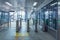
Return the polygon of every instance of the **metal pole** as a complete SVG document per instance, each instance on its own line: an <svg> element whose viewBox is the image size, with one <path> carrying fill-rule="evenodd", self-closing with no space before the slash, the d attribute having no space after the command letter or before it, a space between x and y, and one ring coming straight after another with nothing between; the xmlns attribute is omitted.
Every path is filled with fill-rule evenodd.
<svg viewBox="0 0 60 40"><path fill-rule="evenodd" d="M19 21L17 19L16 24L16 32L19 32Z"/></svg>
<svg viewBox="0 0 60 40"><path fill-rule="evenodd" d="M27 32L29 32L29 18L27 21Z"/></svg>
<svg viewBox="0 0 60 40"><path fill-rule="evenodd" d="M33 26L34 24L34 18L33 20Z"/></svg>
<svg viewBox="0 0 60 40"><path fill-rule="evenodd" d="M20 19L20 29L21 31L22 23L22 19Z"/></svg>
<svg viewBox="0 0 60 40"><path fill-rule="evenodd" d="M37 27L37 18L35 21L35 32L38 32Z"/></svg>

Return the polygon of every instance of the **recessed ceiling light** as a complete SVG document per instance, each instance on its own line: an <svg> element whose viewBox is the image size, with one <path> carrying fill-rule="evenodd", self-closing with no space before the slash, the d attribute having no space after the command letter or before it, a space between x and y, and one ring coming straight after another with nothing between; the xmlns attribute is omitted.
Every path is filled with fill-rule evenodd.
<svg viewBox="0 0 60 40"><path fill-rule="evenodd" d="M36 6L37 4L37 2L34 2L33 6Z"/></svg>
<svg viewBox="0 0 60 40"><path fill-rule="evenodd" d="M13 5L8 2L6 2L4 3L10 6L11 6Z"/></svg>

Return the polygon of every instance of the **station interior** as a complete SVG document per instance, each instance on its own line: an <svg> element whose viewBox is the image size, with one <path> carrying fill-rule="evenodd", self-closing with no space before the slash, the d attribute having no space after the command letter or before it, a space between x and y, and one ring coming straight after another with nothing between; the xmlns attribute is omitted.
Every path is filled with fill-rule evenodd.
<svg viewBox="0 0 60 40"><path fill-rule="evenodd" d="M60 40L60 0L0 0L0 40Z"/></svg>

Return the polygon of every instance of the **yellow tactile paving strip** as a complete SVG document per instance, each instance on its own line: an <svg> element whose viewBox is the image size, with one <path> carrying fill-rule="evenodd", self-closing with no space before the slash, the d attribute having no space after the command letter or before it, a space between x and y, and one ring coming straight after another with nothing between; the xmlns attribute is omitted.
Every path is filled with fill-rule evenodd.
<svg viewBox="0 0 60 40"><path fill-rule="evenodd" d="M23 36L29 36L29 33L16 33L16 37Z"/></svg>
<svg viewBox="0 0 60 40"><path fill-rule="evenodd" d="M18 40L19 37L29 36L29 33L19 33L17 32L15 36L16 38L16 40ZM24 40L24 38L21 39Z"/></svg>

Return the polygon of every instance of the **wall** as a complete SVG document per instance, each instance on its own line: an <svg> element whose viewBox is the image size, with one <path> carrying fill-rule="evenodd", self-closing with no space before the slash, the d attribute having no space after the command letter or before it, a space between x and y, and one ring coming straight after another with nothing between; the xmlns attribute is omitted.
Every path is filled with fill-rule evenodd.
<svg viewBox="0 0 60 40"><path fill-rule="evenodd" d="M60 0L58 0L58 25L57 36L57 40L60 40Z"/></svg>

